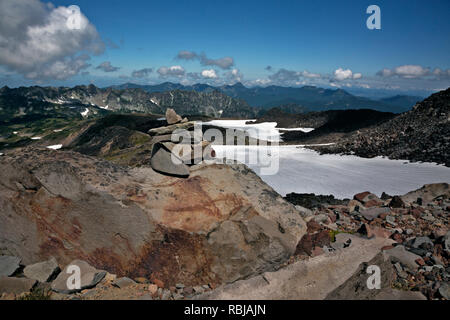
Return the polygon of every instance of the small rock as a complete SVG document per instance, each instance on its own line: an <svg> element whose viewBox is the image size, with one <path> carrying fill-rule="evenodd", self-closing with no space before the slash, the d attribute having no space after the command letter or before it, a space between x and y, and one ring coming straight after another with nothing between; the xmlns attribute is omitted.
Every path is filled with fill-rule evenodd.
<svg viewBox="0 0 450 320"><path fill-rule="evenodd" d="M106 271L98 270L90 265L86 262L81 260L75 260L68 264L64 269L53 282L51 287L53 291L60 293L68 294L83 291L81 290L92 288L96 286L106 275ZM74 283L70 283L69 280L74 280L74 276L77 272L76 266L78 267L80 272L81 283L79 288L71 288Z"/></svg>
<svg viewBox="0 0 450 320"><path fill-rule="evenodd" d="M148 279L147 279L143 277L138 277L134 279L137 283L143 284L147 284L149 282Z"/></svg>
<svg viewBox="0 0 450 320"><path fill-rule="evenodd" d="M299 211L301 216L304 218L308 217L313 215L313 212L311 210L298 205L296 205L295 208Z"/></svg>
<svg viewBox="0 0 450 320"><path fill-rule="evenodd" d="M394 196L390 202L389 205L389 207L394 208L403 208L405 205L402 199L398 196Z"/></svg>
<svg viewBox="0 0 450 320"><path fill-rule="evenodd" d="M171 296L171 292L169 290L165 289L164 289L162 293L161 300L169 300Z"/></svg>
<svg viewBox="0 0 450 320"><path fill-rule="evenodd" d="M411 245L412 247L417 249L418 248L428 250L433 250L431 249L435 246L429 237L417 237L412 241Z"/></svg>
<svg viewBox="0 0 450 320"><path fill-rule="evenodd" d="M116 279L113 283L113 285L119 288L123 288L136 284L136 282L131 279L126 277Z"/></svg>
<svg viewBox="0 0 450 320"><path fill-rule="evenodd" d="M324 214L319 214L315 216L314 215L314 220L318 223L324 223L328 221L328 215Z"/></svg>
<svg viewBox="0 0 450 320"><path fill-rule="evenodd" d="M392 226L396 226L396 222L394 221L396 221L395 217L391 216L392 215L387 215L386 218L386 222L392 225Z"/></svg>
<svg viewBox="0 0 450 320"><path fill-rule="evenodd" d="M165 285L164 282L156 278L154 278L153 277L152 282L160 288L164 289Z"/></svg>
<svg viewBox="0 0 450 320"><path fill-rule="evenodd" d="M440 285L438 292L439 290L440 295L444 298L448 300L450 300L450 285L447 283L441 283L441 287Z"/></svg>
<svg viewBox="0 0 450 320"><path fill-rule="evenodd" d="M196 294L200 294L204 293L205 289L201 286L194 286L193 289Z"/></svg>
<svg viewBox="0 0 450 320"><path fill-rule="evenodd" d="M0 277L7 277L12 275L18 270L20 266L21 258L16 257L12 256L0 256Z"/></svg>
<svg viewBox="0 0 450 320"><path fill-rule="evenodd" d="M422 215L421 216L422 219L430 222L434 222L436 220L434 216L428 213L426 213Z"/></svg>
<svg viewBox="0 0 450 320"><path fill-rule="evenodd" d="M362 204L362 203L356 200L350 200L348 204L349 213L350 212L354 212L352 211L360 212L362 208L363 210L364 208Z"/></svg>
<svg viewBox="0 0 450 320"><path fill-rule="evenodd" d="M46 282L52 279L56 274L60 272L60 269L57 262L55 258L51 258L50 260L26 266L23 271L25 276L30 279L38 280L40 282Z"/></svg>
<svg viewBox="0 0 450 320"><path fill-rule="evenodd" d="M450 254L450 231L448 231L445 236L444 239L444 248L447 253Z"/></svg>
<svg viewBox="0 0 450 320"><path fill-rule="evenodd" d="M185 287L184 284L178 283L176 285L177 290L178 289L183 289Z"/></svg>
<svg viewBox="0 0 450 320"><path fill-rule="evenodd" d="M166 119L168 124L171 125L181 122L183 120L182 117L177 114L174 109L168 108L166 111L166 115L165 113Z"/></svg>
<svg viewBox="0 0 450 320"><path fill-rule="evenodd" d="M359 193L355 195L354 196L354 200L356 200L363 203L365 201L366 197L370 195L371 193L368 191L360 193Z"/></svg>
<svg viewBox="0 0 450 320"><path fill-rule="evenodd" d="M366 236L366 237L370 239L370 238L374 237L374 233L373 232L368 224L365 223L361 225L361 227L356 231L359 233Z"/></svg>
<svg viewBox="0 0 450 320"><path fill-rule="evenodd" d="M193 287L187 286L189 287L186 287L181 290L183 294L188 295L190 295L194 293L194 291Z"/></svg>
<svg viewBox="0 0 450 320"><path fill-rule="evenodd" d="M185 297L181 294L176 293L176 294L173 295L173 299L176 300L183 300L184 298Z"/></svg>
<svg viewBox="0 0 450 320"><path fill-rule="evenodd" d="M150 284L148 289L150 294L153 296L151 297L153 297L157 296L158 288L159 287L155 284Z"/></svg>
<svg viewBox="0 0 450 320"><path fill-rule="evenodd" d="M382 207L380 208L369 208L365 210L362 210L361 215L365 218L370 221L376 218L383 213L389 213L389 208Z"/></svg>
<svg viewBox="0 0 450 320"><path fill-rule="evenodd" d="M117 275L109 273L110 272L107 272L103 280L104 282L109 283L110 283L116 280L117 279Z"/></svg>

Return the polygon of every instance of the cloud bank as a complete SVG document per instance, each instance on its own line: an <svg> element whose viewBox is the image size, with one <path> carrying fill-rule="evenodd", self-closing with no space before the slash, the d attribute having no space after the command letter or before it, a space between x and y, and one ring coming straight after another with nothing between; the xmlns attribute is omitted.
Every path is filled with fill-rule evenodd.
<svg viewBox="0 0 450 320"><path fill-rule="evenodd" d="M16 72L29 79L36 79L40 80L53 79L63 80L78 74L83 70L89 67L90 54L99 54L104 51L105 46L96 29L89 21L83 13L79 12L78 16L79 28L75 29L68 27L68 19L73 16L73 11L67 7L55 7L51 4L46 4L38 0L1 0L0 5L0 64L8 70Z"/></svg>

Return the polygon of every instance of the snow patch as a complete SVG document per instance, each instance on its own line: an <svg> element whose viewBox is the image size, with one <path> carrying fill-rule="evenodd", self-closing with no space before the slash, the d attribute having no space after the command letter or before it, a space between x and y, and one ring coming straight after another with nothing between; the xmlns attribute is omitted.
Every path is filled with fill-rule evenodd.
<svg viewBox="0 0 450 320"><path fill-rule="evenodd" d="M35 140L39 140L43 138L41 137L37 136L39 137L33 137L30 139Z"/></svg>
<svg viewBox="0 0 450 320"><path fill-rule="evenodd" d="M88 115L89 111L89 110L87 107L84 112L81 112L81 114L84 118L85 117Z"/></svg>
<svg viewBox="0 0 450 320"><path fill-rule="evenodd" d="M420 189L425 184L445 182L450 182L450 168L432 163L413 163L406 160L393 160L386 158L378 157L370 159L349 155L322 155L303 146L285 146L275 147L253 146L249 147L241 146L227 146L213 145L218 158L225 157L227 149L233 148L235 152L234 161L245 156L249 160L249 153L255 152L260 148L271 148L270 153L272 157L279 157L279 171L273 175L261 175L262 179L279 193L284 196L290 192L303 193L311 193L325 195L333 195L337 198L352 198L354 194L364 191L369 191L380 196L384 192L393 195L402 195L412 190ZM260 171L261 165L247 165L257 173Z"/></svg>

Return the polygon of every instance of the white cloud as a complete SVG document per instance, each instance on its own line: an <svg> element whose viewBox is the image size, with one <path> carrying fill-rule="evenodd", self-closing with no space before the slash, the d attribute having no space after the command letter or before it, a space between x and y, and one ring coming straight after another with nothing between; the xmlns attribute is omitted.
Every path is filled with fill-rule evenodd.
<svg viewBox="0 0 450 320"><path fill-rule="evenodd" d="M161 77L183 77L185 74L186 73L184 68L178 65L175 66L168 67L164 67L166 66L160 67L157 71L157 72L160 76Z"/></svg>
<svg viewBox="0 0 450 320"><path fill-rule="evenodd" d="M206 69L208 70L203 70L201 73L201 75L205 78L212 79L216 79L218 77L215 70L213 69Z"/></svg>
<svg viewBox="0 0 450 320"><path fill-rule="evenodd" d="M338 68L338 69L334 71L334 79L338 81L357 79L361 79L362 78L362 74L360 73L353 73L352 70L348 69Z"/></svg>
<svg viewBox="0 0 450 320"><path fill-rule="evenodd" d="M393 76L406 79L418 79L422 78L435 79L439 80L442 79L446 79L450 78L450 69L445 70L438 68L436 68L431 72L430 68L417 65L402 65L391 69L385 68L379 71L376 75L383 77L393 77Z"/></svg>
<svg viewBox="0 0 450 320"><path fill-rule="evenodd" d="M429 74L429 68L423 68L422 66L416 65L405 65L397 67L396 67L393 72L395 74L405 78L415 78L424 76Z"/></svg>
<svg viewBox="0 0 450 320"><path fill-rule="evenodd" d="M90 57L86 53L95 54L103 53L105 47L96 29L82 13L78 15L80 23L78 29L70 29L66 23L73 12L67 7L58 7L35 0L1 0L0 5L0 64L10 70L23 75L27 78L36 80L53 79L63 80L75 75L90 66L87 62Z"/></svg>

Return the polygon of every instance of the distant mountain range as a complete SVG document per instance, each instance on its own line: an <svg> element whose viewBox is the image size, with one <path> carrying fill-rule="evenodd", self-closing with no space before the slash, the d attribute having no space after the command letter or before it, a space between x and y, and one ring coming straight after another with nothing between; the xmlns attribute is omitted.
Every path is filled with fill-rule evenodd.
<svg viewBox="0 0 450 320"><path fill-rule="evenodd" d="M370 109L387 112L401 113L410 110L415 104L424 99L420 97L400 95L376 100L353 95L342 89L327 89L311 86L306 86L298 88L277 86L259 87L247 88L241 83L216 87L205 84L184 85L176 83L167 82L155 85L143 85L128 83L112 87L116 89L141 89L150 93L177 90L203 92L208 92L219 91L233 98L241 99L247 102L250 106L268 109L285 105L297 105L305 110L314 111L358 109Z"/></svg>
<svg viewBox="0 0 450 320"><path fill-rule="evenodd" d="M161 92L150 92L137 88L118 89L110 88L101 89L93 85L87 86L77 86L72 88L60 87L23 87L11 89L7 87L0 88L0 118L5 121L22 117L29 117L34 114L43 115L70 114L74 113L79 117L87 117L108 112L134 112L158 114L164 114L167 108L174 108L177 113L184 115L205 115L215 117L232 117L253 118L258 111L242 100L232 98L217 90L200 92L196 91L182 91L177 89Z"/></svg>

